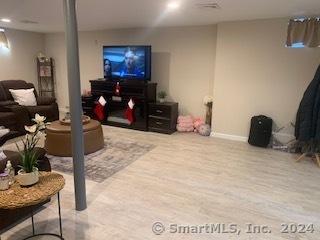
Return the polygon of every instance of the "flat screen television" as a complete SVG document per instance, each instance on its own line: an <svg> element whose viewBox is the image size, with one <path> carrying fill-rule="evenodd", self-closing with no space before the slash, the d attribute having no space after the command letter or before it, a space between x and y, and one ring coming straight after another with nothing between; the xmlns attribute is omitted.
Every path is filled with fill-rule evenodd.
<svg viewBox="0 0 320 240"><path fill-rule="evenodd" d="M151 78L151 46L103 46L103 57L104 77L105 79L118 80L138 80L149 81Z"/></svg>

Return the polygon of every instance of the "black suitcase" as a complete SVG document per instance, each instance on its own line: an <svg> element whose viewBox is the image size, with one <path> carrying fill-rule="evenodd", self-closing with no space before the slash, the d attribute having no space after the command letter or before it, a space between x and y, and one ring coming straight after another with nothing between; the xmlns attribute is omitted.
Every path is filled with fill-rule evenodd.
<svg viewBox="0 0 320 240"><path fill-rule="evenodd" d="M269 145L272 132L272 119L263 115L258 115L260 116L256 116L252 117L251 122L250 132L249 136L248 143L252 145L262 147L266 147Z"/></svg>

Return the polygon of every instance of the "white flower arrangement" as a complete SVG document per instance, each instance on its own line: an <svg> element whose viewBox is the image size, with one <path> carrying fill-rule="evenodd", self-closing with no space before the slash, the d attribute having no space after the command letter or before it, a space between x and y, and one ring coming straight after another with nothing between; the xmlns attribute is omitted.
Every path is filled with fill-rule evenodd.
<svg viewBox="0 0 320 240"><path fill-rule="evenodd" d="M31 133L35 133L37 129L37 125L34 125L30 126L26 126L24 127L27 132Z"/></svg>
<svg viewBox="0 0 320 240"><path fill-rule="evenodd" d="M21 167L26 173L29 173L33 171L33 169L37 164L37 156L34 150L42 134L43 130L45 130L47 123L45 123L46 117L36 114L34 119L31 120L36 123L37 124L35 124L31 126L25 126L25 131L26 129L27 133L24 139L23 141L22 139L23 145L23 150L20 150L20 149L16 143L16 145L20 153L22 158L22 162Z"/></svg>
<svg viewBox="0 0 320 240"><path fill-rule="evenodd" d="M207 105L213 102L213 97L209 95L208 95L204 97L203 101L204 105Z"/></svg>
<svg viewBox="0 0 320 240"><path fill-rule="evenodd" d="M44 116L40 116L39 114L35 114L35 118L32 120L38 124L40 123L43 124L46 119L46 117Z"/></svg>

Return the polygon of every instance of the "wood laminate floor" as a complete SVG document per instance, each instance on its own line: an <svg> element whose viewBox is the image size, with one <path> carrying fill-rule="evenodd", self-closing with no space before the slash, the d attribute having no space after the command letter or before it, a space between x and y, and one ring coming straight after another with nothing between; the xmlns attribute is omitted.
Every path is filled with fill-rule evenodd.
<svg viewBox="0 0 320 240"><path fill-rule="evenodd" d="M67 183L61 194L62 203L63 231L66 240L103 240L107 239L120 240L203 239L207 240L224 239L269 239L273 240L288 239L305 239L320 240L320 169L311 161L294 162L297 156L268 149L255 148L244 143L204 137L194 134L182 134L166 135L108 127L104 127L105 134L115 138L135 140L155 144L155 148L126 168L99 184L91 181L87 181L88 209L82 212L76 212L74 204L73 176L65 175ZM58 231L57 212L57 201L55 197L52 202L42 211L36 215L37 231ZM1 239L18 240L31 232L30 219L1 235ZM313 224L314 232L303 233L303 225L299 226L300 233L281 233L282 224ZM268 233L247 233L248 224L256 224L256 231L262 230ZM295 225L291 225L291 230L295 231ZM41 239L54 239L49 237Z"/></svg>

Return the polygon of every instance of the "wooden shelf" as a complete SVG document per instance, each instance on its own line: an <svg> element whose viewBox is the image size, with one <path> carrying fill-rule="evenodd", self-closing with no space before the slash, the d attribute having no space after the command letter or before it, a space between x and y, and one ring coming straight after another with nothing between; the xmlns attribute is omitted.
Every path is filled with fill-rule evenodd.
<svg viewBox="0 0 320 240"><path fill-rule="evenodd" d="M39 61L38 57L37 59L38 79L39 96L48 96L55 97L54 84L54 62L52 58L50 58L44 61Z"/></svg>

